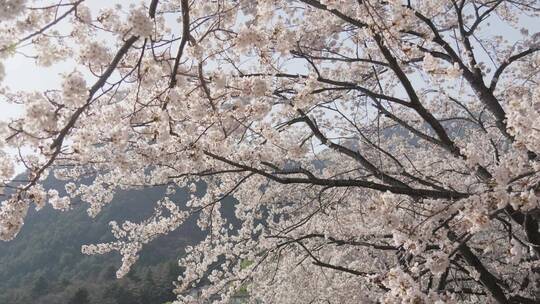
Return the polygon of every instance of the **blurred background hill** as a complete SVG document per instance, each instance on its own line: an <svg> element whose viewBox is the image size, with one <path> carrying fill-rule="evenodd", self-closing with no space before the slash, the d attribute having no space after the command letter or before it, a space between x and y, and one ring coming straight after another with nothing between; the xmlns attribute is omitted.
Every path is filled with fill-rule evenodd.
<svg viewBox="0 0 540 304"><path fill-rule="evenodd" d="M177 262L187 244L195 243L204 237L194 220L190 220L175 232L157 239L145 247L137 264L125 278L116 279L115 273L121 263L121 257L116 253L94 256L86 256L81 253L81 245L114 240L108 224L112 219L120 223L125 220L139 222L152 214L155 204L165 193L165 186L134 191L122 191L116 194L114 199L94 220L86 214L87 205L83 203L76 204L72 210L61 212L54 210L48 206L38 212L31 207L24 226L16 239L10 242L0 242L0 304L59 304L63 303L76 304L98 303L103 304L135 304L164 303L175 299L172 283L182 271ZM63 191L65 183L51 178L45 184L47 189L56 189ZM179 189L175 195L175 201L181 204L189 198L186 191Z"/></svg>

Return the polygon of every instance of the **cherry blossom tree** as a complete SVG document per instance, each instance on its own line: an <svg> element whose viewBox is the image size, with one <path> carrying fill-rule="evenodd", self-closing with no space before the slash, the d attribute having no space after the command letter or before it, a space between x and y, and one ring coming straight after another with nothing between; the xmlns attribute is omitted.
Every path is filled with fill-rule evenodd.
<svg viewBox="0 0 540 304"><path fill-rule="evenodd" d="M127 273L145 244L179 227L187 219L194 216L208 237L190 248L179 263L187 269L177 280L178 303L197 303L203 299L224 303L241 290L248 290L250 301L268 303L538 303L540 299L540 34L530 32L539 21L540 6L537 0L209 0L155 0L92 9L91 0L51 1L0 0L0 61L23 54L38 65L49 66L64 61L73 66L56 89L17 92L4 85L0 92L3 100L24 106L25 115L0 125L4 149L23 151L15 155L3 151L0 157L0 188L11 188L11 195L4 195L0 211L0 239L7 241L17 236L29 208L51 207L67 211L76 200L87 204L89 216L96 217L118 190L168 185L167 197L155 203L155 215L142 222L110 223L115 242L82 246L84 254L102 254L116 250L123 258L118 278ZM65 197L40 185L49 174L68 181ZM10 183L16 164L26 166L29 179L21 183ZM194 193L185 205L173 200L173 193L182 186ZM197 182L207 183L205 196L194 195ZM223 207L234 208L236 220L223 215ZM188 293L195 285L201 288L200 300ZM223 206L225 197L235 197L234 206ZM7 76L0 62L0 78Z"/></svg>

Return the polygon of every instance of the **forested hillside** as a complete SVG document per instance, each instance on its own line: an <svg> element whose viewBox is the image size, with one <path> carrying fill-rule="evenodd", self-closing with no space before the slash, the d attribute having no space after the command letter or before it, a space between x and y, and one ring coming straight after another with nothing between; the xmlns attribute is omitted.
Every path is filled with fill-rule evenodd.
<svg viewBox="0 0 540 304"><path fill-rule="evenodd" d="M19 236L13 241L0 243L0 303L56 303L74 303L81 304L90 303L131 304L162 303L174 299L172 283L181 272L181 268L176 263L186 245L200 239L203 234L196 226L195 221L190 221L174 233L158 239L145 248L134 270L126 278L116 279L115 272L121 263L121 256L113 254L98 256L86 256L81 253L81 245L112 240L108 223L112 220L120 222L127 220L136 222L146 218L152 213L155 201L164 195L165 188L142 189L143 190L118 193L111 204L106 207L94 220L86 214L87 205L81 203L75 205L73 209L63 213L52 209L48 206L38 212L32 209ZM48 180L48 187L61 191L65 184L56 180ZM179 190L175 200L180 204L185 202L187 195L185 191Z"/></svg>

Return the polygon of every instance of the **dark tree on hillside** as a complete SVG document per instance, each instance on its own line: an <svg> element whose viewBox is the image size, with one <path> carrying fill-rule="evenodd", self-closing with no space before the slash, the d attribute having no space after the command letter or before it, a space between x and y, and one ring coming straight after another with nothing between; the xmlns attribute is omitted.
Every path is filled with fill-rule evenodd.
<svg viewBox="0 0 540 304"><path fill-rule="evenodd" d="M112 265L111 265L106 268L106 269L102 271L100 275L101 279L105 280L109 280L117 278L116 277L116 270L114 266Z"/></svg>
<svg viewBox="0 0 540 304"><path fill-rule="evenodd" d="M33 286L31 292L33 296L39 296L43 295L47 292L49 285L47 281L43 276L40 276L34 281Z"/></svg>
<svg viewBox="0 0 540 304"><path fill-rule="evenodd" d="M86 288L79 288L75 293L71 299L69 300L68 304L90 304L89 294Z"/></svg>

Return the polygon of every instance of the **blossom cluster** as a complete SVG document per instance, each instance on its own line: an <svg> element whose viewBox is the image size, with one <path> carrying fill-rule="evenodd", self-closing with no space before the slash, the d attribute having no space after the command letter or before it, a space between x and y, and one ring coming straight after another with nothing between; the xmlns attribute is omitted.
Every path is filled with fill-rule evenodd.
<svg viewBox="0 0 540 304"><path fill-rule="evenodd" d="M24 10L26 4L26 0L6 0L1 2L0 5L0 20L7 20L15 18Z"/></svg>

